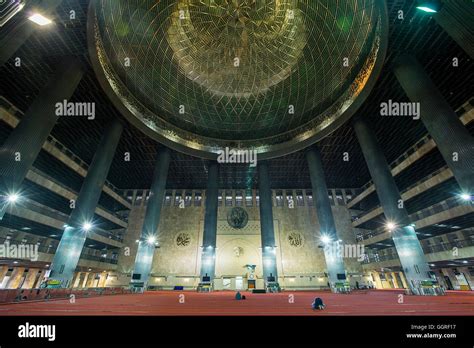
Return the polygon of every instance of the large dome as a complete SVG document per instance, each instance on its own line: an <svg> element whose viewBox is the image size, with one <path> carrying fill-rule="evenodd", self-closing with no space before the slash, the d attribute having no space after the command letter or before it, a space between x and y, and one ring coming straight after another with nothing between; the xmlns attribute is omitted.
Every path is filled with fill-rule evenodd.
<svg viewBox="0 0 474 348"><path fill-rule="evenodd" d="M132 123L154 138L177 150L212 159L215 153L226 146L257 150L261 157L272 157L300 149L324 137L345 121L357 109L372 87L385 55L386 35L385 10L379 0L177 0L99 0L92 5L89 18L90 49L94 67L101 83L115 104Z"/></svg>

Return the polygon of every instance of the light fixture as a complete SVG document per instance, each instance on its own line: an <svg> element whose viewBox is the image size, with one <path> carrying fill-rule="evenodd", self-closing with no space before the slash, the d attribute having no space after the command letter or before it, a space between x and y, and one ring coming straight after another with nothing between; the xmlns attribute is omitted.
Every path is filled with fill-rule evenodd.
<svg viewBox="0 0 474 348"><path fill-rule="evenodd" d="M88 222L85 222L82 227L84 231L88 232L88 231L92 229L92 224Z"/></svg>
<svg viewBox="0 0 474 348"><path fill-rule="evenodd" d="M442 5L440 1L438 0L419 0L416 8L424 12L431 13L436 13L440 11Z"/></svg>
<svg viewBox="0 0 474 348"><path fill-rule="evenodd" d="M153 235L151 235L147 237L147 243L151 245L156 243L156 237Z"/></svg>
<svg viewBox="0 0 474 348"><path fill-rule="evenodd" d="M389 231L393 231L396 227L396 224L392 222L388 222L387 221L386 226Z"/></svg>
<svg viewBox="0 0 474 348"><path fill-rule="evenodd" d="M20 196L16 193L12 193L7 195L7 201L12 204L14 204L19 200Z"/></svg>
<svg viewBox="0 0 474 348"><path fill-rule="evenodd" d="M463 192L460 196L462 200L467 201L471 201L472 198L470 194L464 193Z"/></svg>
<svg viewBox="0 0 474 348"><path fill-rule="evenodd" d="M331 242L331 240L332 240L330 236L326 235L321 235L321 238L320 236L321 241L323 244L327 244Z"/></svg>
<svg viewBox="0 0 474 348"><path fill-rule="evenodd" d="M28 18L28 19L37 24L41 26L44 26L52 23L52 21L46 17L41 14L37 13L36 13L32 15Z"/></svg>

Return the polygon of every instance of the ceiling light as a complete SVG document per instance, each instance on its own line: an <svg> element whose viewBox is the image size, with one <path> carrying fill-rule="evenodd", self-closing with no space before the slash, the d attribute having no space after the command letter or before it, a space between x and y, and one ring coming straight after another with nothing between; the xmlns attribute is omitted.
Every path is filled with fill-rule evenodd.
<svg viewBox="0 0 474 348"><path fill-rule="evenodd" d="M389 231L393 231L396 227L396 224L392 222L388 222L387 221L386 226Z"/></svg>
<svg viewBox="0 0 474 348"><path fill-rule="evenodd" d="M418 6L416 8L424 12L431 13L437 13L441 8L441 2L438 0L424 0L418 2Z"/></svg>
<svg viewBox="0 0 474 348"><path fill-rule="evenodd" d="M152 235L147 238L147 243L150 244L155 244L156 240L156 237Z"/></svg>
<svg viewBox="0 0 474 348"><path fill-rule="evenodd" d="M332 239L331 238L330 236L325 235L321 235L321 237L320 238L322 243L325 244L330 243Z"/></svg>
<svg viewBox="0 0 474 348"><path fill-rule="evenodd" d="M92 229L92 224L88 222L85 222L82 227L84 231L88 232L88 231Z"/></svg>
<svg viewBox="0 0 474 348"><path fill-rule="evenodd" d="M12 204L16 203L19 200L20 196L18 194L14 193L10 194L8 194L7 197L7 201Z"/></svg>
<svg viewBox="0 0 474 348"><path fill-rule="evenodd" d="M463 192L460 196L462 200L467 201L471 201L472 198L470 194L464 193Z"/></svg>
<svg viewBox="0 0 474 348"><path fill-rule="evenodd" d="M52 23L52 21L44 16L38 13L36 13L34 14L28 18L28 19L41 26L44 26Z"/></svg>

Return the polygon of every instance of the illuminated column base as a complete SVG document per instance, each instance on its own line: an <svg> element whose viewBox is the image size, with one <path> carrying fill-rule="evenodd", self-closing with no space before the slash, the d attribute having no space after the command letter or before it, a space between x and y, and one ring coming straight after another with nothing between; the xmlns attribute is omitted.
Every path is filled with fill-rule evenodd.
<svg viewBox="0 0 474 348"><path fill-rule="evenodd" d="M138 287L142 287L146 289L148 282L152 266L155 249L155 245L144 240L140 240L136 256L134 270L132 276L131 284Z"/></svg>
<svg viewBox="0 0 474 348"><path fill-rule="evenodd" d="M268 166L267 162L260 162L258 166L259 193L260 199L259 207L260 213L261 240L262 244L263 275L266 288L271 287L274 292L279 290L276 258L275 241L275 237L273 221L272 200L272 194L270 186L270 180Z"/></svg>
<svg viewBox="0 0 474 348"><path fill-rule="evenodd" d="M135 261L134 269L132 275L131 284L133 288L146 290L150 273L152 267L155 248L158 246L158 239L159 233L158 228L160 220L162 205L165 195L165 191L169 166L171 158L171 153L169 149L165 148L159 148L157 154L157 160L155 166L151 188L146 210L144 222L142 228L141 235Z"/></svg>
<svg viewBox="0 0 474 348"><path fill-rule="evenodd" d="M333 242L331 243L326 243L324 247L324 252L328 276L328 281L332 292L335 293L350 292L350 286L346 278L345 266L343 260L342 255L341 244L338 242Z"/></svg>
<svg viewBox="0 0 474 348"><path fill-rule="evenodd" d="M208 277L211 281L215 276L215 258L216 260L215 252L215 248L212 246L208 246L203 248L202 252L201 261L201 280L203 280L203 277Z"/></svg>
<svg viewBox="0 0 474 348"><path fill-rule="evenodd" d="M70 283L73 278L75 270L79 261L80 257L86 238L86 232L81 228L76 228L68 226L65 229L59 245L53 259L50 273L48 277L48 287L59 287L64 288L69 287Z"/></svg>
<svg viewBox="0 0 474 348"><path fill-rule="evenodd" d="M106 178L122 133L123 127L120 121L114 120L107 127L97 149L87 173L76 201L75 207L72 211L51 265L51 271L48 280L48 287L57 287L59 282L59 287L69 287L72 281L86 239L87 233L91 228L95 210L98 204Z"/></svg>
<svg viewBox="0 0 474 348"><path fill-rule="evenodd" d="M200 271L201 281L205 283L212 282L215 276L215 255L217 232L218 197L219 167L217 162L210 162L208 168L208 179L205 202L205 214L204 221L203 242L201 258L201 269Z"/></svg>
<svg viewBox="0 0 474 348"><path fill-rule="evenodd" d="M418 295L439 295L438 288L429 285L432 284L437 285L432 283L435 278L428 265L420 243L418 239L414 228L410 226L395 229L392 233L392 236L408 286L412 293Z"/></svg>

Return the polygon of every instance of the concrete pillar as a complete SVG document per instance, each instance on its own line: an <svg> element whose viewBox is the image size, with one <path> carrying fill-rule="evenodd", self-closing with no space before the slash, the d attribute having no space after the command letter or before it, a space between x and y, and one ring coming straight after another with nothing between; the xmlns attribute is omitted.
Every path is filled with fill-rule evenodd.
<svg viewBox="0 0 474 348"><path fill-rule="evenodd" d="M95 210L98 203L111 164L123 129L122 125L118 120L114 120L107 128L98 147L83 183L74 208L70 216L55 254L51 266L51 272L49 278L61 281L61 286L67 288L70 284L81 255L88 231L82 226L86 223L92 224Z"/></svg>
<svg viewBox="0 0 474 348"><path fill-rule="evenodd" d="M393 282L394 287L396 288L400 288L400 286L398 282L398 280L396 276L395 272L391 272L390 274Z"/></svg>
<svg viewBox="0 0 474 348"><path fill-rule="evenodd" d="M401 197L385 157L381 150L377 141L374 135L364 120L359 118L354 121L354 128L375 187L379 200L384 212L387 221L393 223L395 227L392 231L392 237L404 271L411 289L415 294L420 294L421 286L421 282L427 280L432 280L430 270L420 243L417 237L415 230L411 224L407 212L404 207Z"/></svg>
<svg viewBox="0 0 474 348"><path fill-rule="evenodd" d="M8 289L15 289L19 288L21 281L23 278L24 273L25 269L24 267L15 267L11 275L8 283L6 287Z"/></svg>
<svg viewBox="0 0 474 348"><path fill-rule="evenodd" d="M0 220L2 219L9 205L5 195L19 192L22 183L33 163L36 159L43 145L54 126L58 117L56 114L56 103L70 98L79 83L83 74L79 63L74 57L63 61L58 67L54 75L48 82L27 110L15 129L10 134L6 140L0 148Z"/></svg>
<svg viewBox="0 0 474 348"><path fill-rule="evenodd" d="M98 287L105 287L106 282L108 275L108 273L107 272L103 272L100 274L100 278L99 282Z"/></svg>
<svg viewBox="0 0 474 348"><path fill-rule="evenodd" d="M206 276L210 277L211 281L214 279L215 275L216 240L217 230L218 197L219 171L219 166L217 162L210 162L208 169L208 179L206 193L205 210L204 227L202 248L201 255L201 266L200 275L202 281L202 277ZM222 200L225 202L225 195Z"/></svg>
<svg viewBox="0 0 474 348"><path fill-rule="evenodd" d="M444 1L441 10L433 16L438 24L443 28L470 57L474 60L474 32L472 29L472 1L466 0L461 0L457 1Z"/></svg>
<svg viewBox="0 0 474 348"><path fill-rule="evenodd" d="M452 171L463 192L463 193L471 195L471 200L474 195L474 139L445 99L431 80L415 57L408 55L402 55L396 59L394 70L396 76L411 101L420 103L420 108L421 120L437 145L439 150L447 164Z"/></svg>
<svg viewBox="0 0 474 348"><path fill-rule="evenodd" d="M154 171L151 189L150 197L147 205L136 257L131 283L138 287L146 288L148 281L152 265L155 249L159 240L159 233L158 229L164 197L166 192L166 185L171 153L169 149L165 148L158 149L158 156Z"/></svg>
<svg viewBox="0 0 474 348"><path fill-rule="evenodd" d="M403 272L399 272L400 278L402 282L403 286L404 287L402 288L409 289L409 287L404 274Z"/></svg>
<svg viewBox="0 0 474 348"><path fill-rule="evenodd" d="M74 275L74 280L72 282L72 288L78 288L79 286L81 275L83 273L79 272L76 272L75 277Z"/></svg>
<svg viewBox="0 0 474 348"><path fill-rule="evenodd" d="M91 288L94 287L96 274L95 272L93 273L89 273L88 280L87 278L86 286L87 288Z"/></svg>
<svg viewBox="0 0 474 348"><path fill-rule="evenodd" d="M9 268L7 265L3 265L5 266L0 266L0 284L4 283L3 282L3 280L7 273Z"/></svg>
<svg viewBox="0 0 474 348"><path fill-rule="evenodd" d="M276 250L274 230L272 204L272 193L270 185L270 181L267 162L259 162L258 167L258 179L259 187L260 205L259 207L260 213L261 236L263 267L263 276L266 286L269 282L269 277L275 277L275 283L278 279L276 257Z"/></svg>
<svg viewBox="0 0 474 348"><path fill-rule="evenodd" d="M381 280L380 277L379 273L374 271L373 273L372 271L373 279L374 277L375 287L378 289L383 289L383 285Z"/></svg>
<svg viewBox="0 0 474 348"><path fill-rule="evenodd" d="M84 277L80 283L80 287L82 288L86 288L89 276L91 275L89 274L91 273L87 272L85 274L84 272Z"/></svg>
<svg viewBox="0 0 474 348"><path fill-rule="evenodd" d="M321 236L328 240L322 243L324 247L324 252L327 268L329 282L331 286L331 290L335 293L346 280L346 275L344 262L341 254L338 252L339 240L329 199L328 192L320 152L316 145L306 151L306 156L310 173L314 206L318 217Z"/></svg>
<svg viewBox="0 0 474 348"><path fill-rule="evenodd" d="M39 269L29 268L26 278L22 286L22 289L32 289L35 283L36 277L38 275Z"/></svg>

